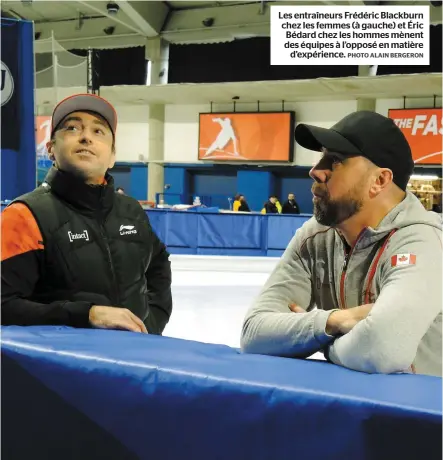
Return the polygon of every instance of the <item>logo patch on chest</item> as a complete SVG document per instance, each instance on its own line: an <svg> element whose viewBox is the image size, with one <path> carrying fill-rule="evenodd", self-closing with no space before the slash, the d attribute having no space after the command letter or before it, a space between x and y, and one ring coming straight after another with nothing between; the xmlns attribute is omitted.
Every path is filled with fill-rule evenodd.
<svg viewBox="0 0 443 460"><path fill-rule="evenodd" d="M70 231L68 231L68 233L69 239L71 243L75 240L78 240L83 239L87 241L89 241L89 236L87 230L85 230L81 233L74 233Z"/></svg>
<svg viewBox="0 0 443 460"><path fill-rule="evenodd" d="M120 234L120 235L137 234L137 231L133 225L121 225L119 230Z"/></svg>

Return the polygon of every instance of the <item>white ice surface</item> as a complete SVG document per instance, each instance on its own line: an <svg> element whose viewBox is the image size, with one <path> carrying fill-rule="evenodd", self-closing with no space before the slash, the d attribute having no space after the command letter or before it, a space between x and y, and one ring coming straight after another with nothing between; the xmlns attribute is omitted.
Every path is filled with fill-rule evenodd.
<svg viewBox="0 0 443 460"><path fill-rule="evenodd" d="M172 290L174 306L172 315L163 335L178 338L208 343L222 344L237 348L240 348L240 336L243 319L247 310L260 291L279 259L275 258L206 256L193 256L171 255L172 271ZM317 353L311 358L324 359L322 354Z"/></svg>

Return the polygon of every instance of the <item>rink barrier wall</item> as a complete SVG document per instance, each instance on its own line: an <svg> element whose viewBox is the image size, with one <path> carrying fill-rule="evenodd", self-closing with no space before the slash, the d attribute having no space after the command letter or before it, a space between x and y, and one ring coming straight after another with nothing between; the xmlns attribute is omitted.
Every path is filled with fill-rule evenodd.
<svg viewBox="0 0 443 460"><path fill-rule="evenodd" d="M220 256L241 256L280 257L297 230L313 216L308 214L292 215L267 215L251 213L245 214L210 212L182 211L151 209L146 211L152 226L157 235L164 243L171 254L205 255Z"/></svg>

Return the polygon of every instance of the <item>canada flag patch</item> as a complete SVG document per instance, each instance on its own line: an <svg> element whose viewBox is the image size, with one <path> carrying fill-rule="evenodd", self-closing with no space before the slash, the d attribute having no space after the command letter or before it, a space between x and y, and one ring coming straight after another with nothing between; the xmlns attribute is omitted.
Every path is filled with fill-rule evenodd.
<svg viewBox="0 0 443 460"><path fill-rule="evenodd" d="M398 254L391 257L391 266L393 267L398 266L415 265L416 263L416 255L412 254Z"/></svg>

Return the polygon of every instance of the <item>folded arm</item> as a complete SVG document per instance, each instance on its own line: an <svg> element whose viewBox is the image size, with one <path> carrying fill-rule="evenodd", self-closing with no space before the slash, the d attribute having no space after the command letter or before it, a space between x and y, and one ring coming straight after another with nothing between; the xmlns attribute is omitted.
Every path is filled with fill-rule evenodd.
<svg viewBox="0 0 443 460"><path fill-rule="evenodd" d="M293 313L287 305L294 303L307 310L311 304L312 289L310 272L302 260L300 254L300 247L302 240L302 232L298 231L293 239L253 305L247 313L242 330L241 343L242 351L249 353L296 357L305 358L322 349L335 338L325 333L325 328L327 320L332 311L315 310L300 314Z"/></svg>
<svg viewBox="0 0 443 460"><path fill-rule="evenodd" d="M350 332L336 339L328 351L328 357L333 362L348 368L369 373L386 373L407 372L414 361L420 341L442 310L442 291L441 287L442 273L441 244L440 237L434 229L428 227L418 236L402 238L401 231L397 232L390 242L390 250L381 264L380 294L367 317L354 326ZM392 266L391 257L397 254L412 254L416 256L415 264Z"/></svg>

